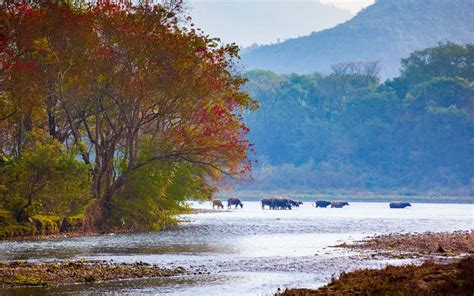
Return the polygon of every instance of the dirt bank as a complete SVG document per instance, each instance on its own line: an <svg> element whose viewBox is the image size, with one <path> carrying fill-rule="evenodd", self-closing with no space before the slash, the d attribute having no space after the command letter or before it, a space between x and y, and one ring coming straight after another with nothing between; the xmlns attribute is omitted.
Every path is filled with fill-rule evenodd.
<svg viewBox="0 0 474 296"><path fill-rule="evenodd" d="M444 254L449 255L474 254L474 230L468 231L458 231L451 233L435 233L429 232L425 233L405 234L394 234L371 237L359 242L352 244L343 244L336 246L358 250L390 251L391 252L413 252L421 255Z"/></svg>
<svg viewBox="0 0 474 296"><path fill-rule="evenodd" d="M438 264L428 261L420 266L411 265L401 266L389 266L381 270L364 269L348 273L342 273L338 279L334 279L327 285L316 290L304 289L288 289L275 295L295 296L334 295L472 295L474 292L474 257L468 257L454 263L446 264Z"/></svg>
<svg viewBox="0 0 474 296"><path fill-rule="evenodd" d="M106 281L148 277L148 278L176 276L177 275L186 274L186 270L182 267L178 267L174 269L163 268L158 266L140 262L129 264L124 263L120 264L109 261L79 261L65 262L35 263L21 261L9 263L0 263L0 287L29 286L41 286L77 283Z"/></svg>
<svg viewBox="0 0 474 296"><path fill-rule="evenodd" d="M277 295L295 296L306 295L470 295L474 295L474 234L474 230L468 231L458 231L451 233L435 233L393 234L370 237L362 241L351 244L344 243L335 247L371 251L375 254L381 254L386 257L406 258L410 257L437 258L441 255L448 257L451 263L445 264L436 263L430 260L421 265L389 266L382 270L364 269L348 273L341 273L338 278L333 278L329 284L316 290L296 288L277 293ZM451 259L457 256L465 256L461 259Z"/></svg>

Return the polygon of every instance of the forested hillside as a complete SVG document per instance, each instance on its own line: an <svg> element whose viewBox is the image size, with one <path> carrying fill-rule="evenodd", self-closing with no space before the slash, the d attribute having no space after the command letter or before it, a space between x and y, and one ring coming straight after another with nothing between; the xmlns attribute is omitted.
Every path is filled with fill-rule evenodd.
<svg viewBox="0 0 474 296"><path fill-rule="evenodd" d="M379 60L381 64L381 77L386 78L394 77L399 75L400 59L405 58L413 51L433 46L439 42L448 40L459 43L474 43L474 4L472 0L454 0L450 1L436 0L378 0L375 4L362 11L352 19L334 28L314 33L308 36L288 40L278 44L262 46L246 51L243 55L243 62L249 69L265 69L280 73L329 73L331 65L342 62L357 61L372 61Z"/></svg>
<svg viewBox="0 0 474 296"><path fill-rule="evenodd" d="M318 192L336 189L340 190L385 191L405 193L432 192L448 192L454 194L474 194L474 188L474 45L462 46L445 42L437 47L415 52L402 61L402 73L400 77L381 83L377 77L377 63L347 63L334 66L330 75L313 74L309 75L279 75L266 71L253 71L246 74L249 79L247 90L260 101L261 107L256 113L247 116L251 139L255 144L260 164L255 173L255 182L246 185L244 189L275 190L281 189L303 192Z"/></svg>

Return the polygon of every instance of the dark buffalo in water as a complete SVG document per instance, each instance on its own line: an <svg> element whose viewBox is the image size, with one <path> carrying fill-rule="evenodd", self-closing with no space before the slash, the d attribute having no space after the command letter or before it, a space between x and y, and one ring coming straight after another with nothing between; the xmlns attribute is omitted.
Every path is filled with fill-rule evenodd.
<svg viewBox="0 0 474 296"><path fill-rule="evenodd" d="M331 203L331 208L342 208L347 205L349 205L349 203L347 202L338 201L334 201L332 202Z"/></svg>
<svg viewBox="0 0 474 296"><path fill-rule="evenodd" d="M271 204L270 208L273 209L290 209L291 211L292 206L289 200L290 199L280 198L272 198L271 200Z"/></svg>
<svg viewBox="0 0 474 296"><path fill-rule="evenodd" d="M267 206L270 208L271 208L272 199L262 199L261 201L262 209L266 208L264 207Z"/></svg>
<svg viewBox="0 0 474 296"><path fill-rule="evenodd" d="M243 208L243 204L240 199L236 198L228 198L227 203L228 208L231 208L232 204L233 206L234 204L236 209L239 205L242 209Z"/></svg>
<svg viewBox="0 0 474 296"><path fill-rule="evenodd" d="M292 206L297 207L298 207L304 203L300 201L295 201L290 199L289 201Z"/></svg>
<svg viewBox="0 0 474 296"><path fill-rule="evenodd" d="M315 202L315 206L316 208L318 207L325 208L331 204L331 202L323 200L318 200Z"/></svg>
<svg viewBox="0 0 474 296"><path fill-rule="evenodd" d="M389 205L390 208L400 208L411 207L411 204L407 202L391 202Z"/></svg>

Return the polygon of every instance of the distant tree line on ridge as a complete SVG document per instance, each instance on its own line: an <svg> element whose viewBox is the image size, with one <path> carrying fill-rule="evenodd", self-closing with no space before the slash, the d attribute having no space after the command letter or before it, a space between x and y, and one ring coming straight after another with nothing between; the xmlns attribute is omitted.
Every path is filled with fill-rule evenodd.
<svg viewBox="0 0 474 296"><path fill-rule="evenodd" d="M260 163L254 174L254 181L241 187L242 190L283 190L305 192L316 192L336 190L355 191L374 191L412 194L421 193L441 193L474 195L474 44L461 45L445 42L435 47L413 52L410 56L402 60L401 76L381 83L377 75L378 63L348 63L333 65L331 75L312 74L308 75L278 75L268 71L258 70L248 72L246 90L260 102L261 108L256 112L245 117L251 130L250 139L255 145Z"/></svg>

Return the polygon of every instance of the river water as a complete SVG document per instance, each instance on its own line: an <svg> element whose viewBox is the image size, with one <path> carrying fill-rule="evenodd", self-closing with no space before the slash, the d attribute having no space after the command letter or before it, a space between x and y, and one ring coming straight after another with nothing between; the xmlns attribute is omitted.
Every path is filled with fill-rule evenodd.
<svg viewBox="0 0 474 296"><path fill-rule="evenodd" d="M406 209L390 209L387 203L375 203L351 202L349 206L341 209L315 208L309 202L293 210L262 210L258 202L246 201L243 209L222 210L181 216L184 222L174 229L156 233L143 233L72 238L25 242L0 242L0 261L14 260L45 261L57 259L79 259L112 260L116 262L133 262L140 261L159 264L166 267L183 266L191 271L191 275L161 279L146 279L44 288L18 288L0 291L0 295L9 294L37 295L44 294L83 294L87 295L106 294L112 295L123 294L235 295L272 295L278 288L293 287L315 288L328 282L333 274L365 267L381 268L387 264L404 264L408 260L369 259L357 252L331 247L344 242L350 242L374 235L401 232L437 232L474 229L474 204L451 204L417 203ZM209 203L195 204L195 208L212 209Z"/></svg>

